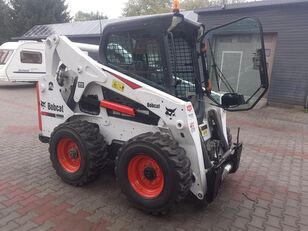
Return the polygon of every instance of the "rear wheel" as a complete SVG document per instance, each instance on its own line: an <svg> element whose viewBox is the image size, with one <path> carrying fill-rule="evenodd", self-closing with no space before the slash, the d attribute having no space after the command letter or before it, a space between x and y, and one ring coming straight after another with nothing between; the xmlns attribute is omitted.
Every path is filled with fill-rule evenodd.
<svg viewBox="0 0 308 231"><path fill-rule="evenodd" d="M177 142L171 139L170 135L165 135L158 133L145 133L130 140L120 149L116 160L116 173L122 190L127 197L131 201L139 208L147 212L154 214L159 214L164 213L171 209L174 205L186 196L192 184L192 173L190 167L190 162L185 153L184 149L178 146Z"/></svg>
<svg viewBox="0 0 308 231"><path fill-rule="evenodd" d="M106 163L107 152L106 151L106 144L102 135L100 134L98 125L84 121L74 121L72 122L67 122L56 127L51 136L49 144L50 157L53 166L60 177L66 182L73 185L80 186L90 182L94 180Z"/></svg>

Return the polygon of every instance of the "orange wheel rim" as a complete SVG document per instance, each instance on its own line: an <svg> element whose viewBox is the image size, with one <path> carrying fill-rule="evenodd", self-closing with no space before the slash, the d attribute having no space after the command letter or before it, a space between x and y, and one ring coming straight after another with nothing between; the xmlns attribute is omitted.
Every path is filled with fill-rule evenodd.
<svg viewBox="0 0 308 231"><path fill-rule="evenodd" d="M57 156L60 164L64 170L70 173L74 173L78 171L80 169L81 163L81 159L80 150L78 146L72 139L68 138L62 138L59 142L57 146Z"/></svg>
<svg viewBox="0 0 308 231"><path fill-rule="evenodd" d="M151 199L155 198L159 196L163 190L164 186L164 175L158 163L152 158L148 156L143 154L139 154L130 160L128 167L128 177L130 184L136 193L137 193L141 196L147 199Z"/></svg>

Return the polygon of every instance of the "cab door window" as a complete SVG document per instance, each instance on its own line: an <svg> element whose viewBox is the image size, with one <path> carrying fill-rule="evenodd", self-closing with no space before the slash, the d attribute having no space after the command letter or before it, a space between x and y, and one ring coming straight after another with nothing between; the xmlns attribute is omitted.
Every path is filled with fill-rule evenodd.
<svg viewBox="0 0 308 231"><path fill-rule="evenodd" d="M233 22L210 30L205 34L204 41L208 49L206 57L207 57L209 76L211 78L213 86L213 93L218 93L218 96L225 95L225 97L221 97L221 101L228 98L231 101L236 103L221 105L226 109L230 111L249 110L255 106L265 94L268 88L268 79L262 27L257 19L246 17ZM216 99L217 94L214 98L216 104L220 104L220 98ZM232 97L238 99L233 101Z"/></svg>
<svg viewBox="0 0 308 231"><path fill-rule="evenodd" d="M0 65L2 65L6 64L13 52L12 50L0 50Z"/></svg>

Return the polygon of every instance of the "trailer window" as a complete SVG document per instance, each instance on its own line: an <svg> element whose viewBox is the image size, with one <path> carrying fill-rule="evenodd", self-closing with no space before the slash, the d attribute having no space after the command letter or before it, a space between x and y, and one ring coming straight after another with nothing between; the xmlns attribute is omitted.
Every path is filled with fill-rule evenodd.
<svg viewBox="0 0 308 231"><path fill-rule="evenodd" d="M38 52L28 51L21 51L20 53L21 63L34 64L42 64L42 53Z"/></svg>
<svg viewBox="0 0 308 231"><path fill-rule="evenodd" d="M0 65L2 65L6 64L13 52L13 50L0 50Z"/></svg>

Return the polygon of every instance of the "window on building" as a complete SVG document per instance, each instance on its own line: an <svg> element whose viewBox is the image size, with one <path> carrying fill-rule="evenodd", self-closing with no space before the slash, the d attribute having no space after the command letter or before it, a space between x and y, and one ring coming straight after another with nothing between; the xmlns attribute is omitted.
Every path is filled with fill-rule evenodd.
<svg viewBox="0 0 308 231"><path fill-rule="evenodd" d="M13 52L12 50L0 50L0 65L2 65L6 64Z"/></svg>

